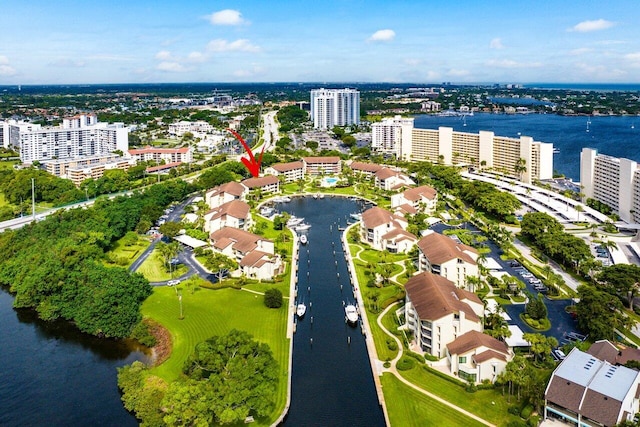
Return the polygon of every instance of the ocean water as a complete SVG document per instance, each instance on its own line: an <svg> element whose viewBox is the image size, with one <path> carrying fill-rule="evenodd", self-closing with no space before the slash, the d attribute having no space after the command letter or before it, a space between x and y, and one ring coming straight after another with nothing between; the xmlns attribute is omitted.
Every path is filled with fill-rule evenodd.
<svg viewBox="0 0 640 427"><path fill-rule="evenodd" d="M602 154L630 159L640 163L640 117L634 116L563 116L551 114L518 114L510 115L504 114L476 113L472 116L460 117L442 117L431 115L420 115L415 117L415 128L436 129L441 126L453 127L454 131L476 133L482 130L491 131L496 135L516 138L522 135L533 137L536 141L552 143L561 151L554 155L554 171L579 182L580 166L580 153L583 147L593 148Z"/></svg>

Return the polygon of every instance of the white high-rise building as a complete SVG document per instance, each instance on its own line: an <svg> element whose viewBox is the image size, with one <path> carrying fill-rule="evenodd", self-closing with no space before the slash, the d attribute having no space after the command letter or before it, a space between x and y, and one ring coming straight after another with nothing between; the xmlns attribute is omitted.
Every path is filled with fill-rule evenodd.
<svg viewBox="0 0 640 427"><path fill-rule="evenodd" d="M346 126L360 123L360 95L358 90L345 88L346 89L326 89L323 88L310 91L311 115L315 129L330 129L336 126Z"/></svg>
<svg viewBox="0 0 640 427"><path fill-rule="evenodd" d="M583 148L580 159L580 183L585 198L591 198L607 205L626 222L637 222L640 218L640 173L637 162L623 158L618 158L600 154L595 149Z"/></svg>
<svg viewBox="0 0 640 427"><path fill-rule="evenodd" d="M117 150L127 153L128 147L128 137L129 129L121 123L110 124L99 122L96 116L82 114L71 118L65 118L60 126L50 126L44 127L40 125L12 120L8 121L8 144L19 150L21 162L29 164L38 161L58 159L68 159L86 156L93 156L112 153ZM7 145L7 136L5 130L7 125L3 125L3 145Z"/></svg>
<svg viewBox="0 0 640 427"><path fill-rule="evenodd" d="M399 115L392 118L385 118L380 122L372 124L372 149L377 152L396 155L400 159L403 144L410 144L414 122L414 118L403 118Z"/></svg>
<svg viewBox="0 0 640 427"><path fill-rule="evenodd" d="M515 138L497 136L491 131L481 131L477 133L456 132L451 127L441 127L437 129L423 129L413 128L406 124L402 130L403 134L398 158L407 161L422 161L439 162L445 165L463 165L481 169L488 169L517 179L525 183L531 183L536 180L552 179L553 175L553 144L534 141L532 137L522 136ZM411 137L405 137L404 132L408 133L411 128Z"/></svg>

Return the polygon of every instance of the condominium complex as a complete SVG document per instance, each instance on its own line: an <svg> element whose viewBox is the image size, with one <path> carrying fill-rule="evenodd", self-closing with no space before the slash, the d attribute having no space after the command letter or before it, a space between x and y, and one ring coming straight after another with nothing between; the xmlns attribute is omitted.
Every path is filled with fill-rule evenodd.
<svg viewBox="0 0 640 427"><path fill-rule="evenodd" d="M516 178L525 183L531 183L535 180L551 179L553 175L553 144L534 141L532 137L522 136L518 138L500 137L489 131L481 131L477 134L453 131L451 127L441 127L437 130L413 128L413 119L404 119L397 116L392 119L386 119L379 123L372 125L372 148L381 152L393 154L399 159L410 161L424 161L439 162L446 165L462 165L491 170Z"/></svg>
<svg viewBox="0 0 640 427"><path fill-rule="evenodd" d="M580 160L580 183L584 197L594 199L608 206L626 222L637 222L640 217L640 175L637 162L624 158L619 158L598 154L596 149L582 148Z"/></svg>
<svg viewBox="0 0 640 427"><path fill-rule="evenodd" d="M321 89L311 90L310 97L311 116L314 124L314 128L321 129L330 129L336 126L345 126L360 123L360 94L358 90L345 88L345 89Z"/></svg>
<svg viewBox="0 0 640 427"><path fill-rule="evenodd" d="M140 149L134 149L128 150L129 156L137 161L152 161L159 162L164 161L167 163L189 163L193 161L191 147L173 148L160 148L149 146L145 147Z"/></svg>
<svg viewBox="0 0 640 427"><path fill-rule="evenodd" d="M85 156L93 156L112 153L117 150L126 152L128 148L128 135L129 129L121 123L110 124L98 122L97 117L91 114L82 114L71 118L65 118L60 126L43 126L36 124L12 120L0 124L0 139L4 147L13 147L19 151L21 161L28 164L38 161L58 159L67 159Z"/></svg>
<svg viewBox="0 0 640 427"><path fill-rule="evenodd" d="M53 175L70 180L78 187L85 179L96 179L102 177L106 170L118 169L125 170L137 163L132 159L127 159L115 154L107 154L103 155L78 157L73 159L42 160L42 164L45 170Z"/></svg>
<svg viewBox="0 0 640 427"><path fill-rule="evenodd" d="M410 141L414 124L414 118L403 118L399 115L392 118L385 118L380 122L372 124L372 142L371 146L374 151L387 154L393 154L399 159L401 155L401 147L410 145ZM403 144L403 137L405 140Z"/></svg>

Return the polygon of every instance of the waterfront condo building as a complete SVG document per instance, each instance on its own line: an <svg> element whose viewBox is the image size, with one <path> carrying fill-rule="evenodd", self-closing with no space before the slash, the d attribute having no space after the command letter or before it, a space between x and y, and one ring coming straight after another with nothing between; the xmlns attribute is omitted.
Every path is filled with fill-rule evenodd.
<svg viewBox="0 0 640 427"><path fill-rule="evenodd" d="M399 115L392 118L385 118L380 122L371 124L372 134L372 142L371 147L376 152L386 154L391 154L400 159L401 153L401 146L409 146L415 119L411 118L403 118ZM405 141L403 145L403 137Z"/></svg>
<svg viewBox="0 0 640 427"><path fill-rule="evenodd" d="M81 114L76 116L64 119L60 126L47 126L19 121L10 120L1 125L3 146L7 147L11 146L19 151L21 162L28 164L38 161L61 159L69 159L86 156L93 156L112 153L117 150L126 153L128 149L128 137L129 129L121 123L110 124L98 122L96 114Z"/></svg>
<svg viewBox="0 0 640 427"><path fill-rule="evenodd" d="M582 148L580 160L580 183L585 198L591 198L607 205L626 222L637 222L640 217L640 175L637 162L624 158L619 158L598 154L596 149Z"/></svg>
<svg viewBox="0 0 640 427"><path fill-rule="evenodd" d="M481 318L484 313L484 306L481 300L473 293L459 288L453 283L444 277L428 272L424 272L411 277L405 284L406 296L405 313L406 325L413 334L416 343L421 351L439 358L447 357L447 344L454 342L460 336L471 331L482 332L483 328Z"/></svg>
<svg viewBox="0 0 640 427"><path fill-rule="evenodd" d="M413 120L397 116L372 125L372 148L376 151L394 155L399 159L407 161L424 161L437 162L447 165L463 165L481 169L491 170L517 179L526 183L531 183L535 180L551 179L553 175L553 144L538 142L527 136L515 138L497 136L492 132L481 130L478 134L454 131L449 127L441 127L437 130L415 128Z"/></svg>
<svg viewBox="0 0 640 427"><path fill-rule="evenodd" d="M358 90L345 88L346 89L327 89L321 88L310 91L310 99L311 117L316 129L330 130L335 126L346 126L360 123L360 94Z"/></svg>
<svg viewBox="0 0 640 427"><path fill-rule="evenodd" d="M129 156L139 162L142 161L150 161L170 163L189 163L193 160L191 147L171 148L163 148L148 146L140 149L134 149L128 150Z"/></svg>

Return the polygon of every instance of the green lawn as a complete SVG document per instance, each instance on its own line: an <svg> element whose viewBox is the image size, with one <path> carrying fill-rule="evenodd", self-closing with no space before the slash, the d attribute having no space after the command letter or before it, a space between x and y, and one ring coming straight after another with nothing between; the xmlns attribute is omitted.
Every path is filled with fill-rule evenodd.
<svg viewBox="0 0 640 427"><path fill-rule="evenodd" d="M451 408L403 384L393 375L387 373L380 377L384 393L386 405L391 425L395 427L426 426L452 427L465 426L481 426L484 425Z"/></svg>
<svg viewBox="0 0 640 427"><path fill-rule="evenodd" d="M13 169L13 166L20 163L20 161L19 160L3 161L0 161L0 170L9 169Z"/></svg>
<svg viewBox="0 0 640 427"><path fill-rule="evenodd" d="M503 395L500 388L484 390L478 390L474 393L467 392L462 386L458 386L434 373L424 365L418 365L410 370L400 372L403 377L422 388L450 402L455 405L462 407L472 413L490 422L499 426L506 426L509 421L521 419L508 413L508 407L513 404L517 404L514 396L511 397L511 404L507 400L507 396Z"/></svg>
<svg viewBox="0 0 640 427"><path fill-rule="evenodd" d="M158 254L157 249L154 250L141 265L137 271L140 273L151 282L158 282L165 281L178 277L187 272L187 267L179 264L172 274L166 270L160 257Z"/></svg>
<svg viewBox="0 0 640 427"><path fill-rule="evenodd" d="M152 373L161 377L170 382L178 377L186 359L193 350L196 344L212 336L224 334L235 328L249 332L256 339L269 345L280 367L280 378L276 408L268 420L257 420L257 425L268 425L276 419L284 409L287 387L289 348L289 341L286 337L287 321L288 317L286 307L276 310L265 308L262 297L248 292L231 289L212 290L200 289L193 293L179 288L182 292L183 320L179 319L179 302L174 289L166 287L158 287L142 306L142 315L152 318L161 324L171 332L173 350L171 356L162 364L152 369Z"/></svg>
<svg viewBox="0 0 640 427"><path fill-rule="evenodd" d="M4 194L2 193L0 193L0 207L8 205L10 205L6 200Z"/></svg>
<svg viewBox="0 0 640 427"><path fill-rule="evenodd" d="M124 237L114 243L112 248L107 252L107 256L115 258L121 259L122 263L117 264L128 268L138 257L151 243L146 237L140 237L134 245L127 246L123 243ZM123 264L126 258L127 263Z"/></svg>

